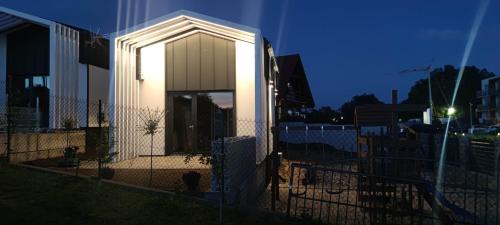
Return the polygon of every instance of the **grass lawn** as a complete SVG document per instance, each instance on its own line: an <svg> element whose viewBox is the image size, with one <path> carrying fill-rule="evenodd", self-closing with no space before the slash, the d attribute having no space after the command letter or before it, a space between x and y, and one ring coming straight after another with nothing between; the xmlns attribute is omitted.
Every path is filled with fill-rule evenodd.
<svg viewBox="0 0 500 225"><path fill-rule="evenodd" d="M150 225L157 224L167 225L176 224L218 224L218 209L206 203L185 198L133 190L95 180L90 180L41 172L13 166L5 166L0 169L0 224L35 224L39 225L46 224L54 225L59 224L71 225L86 224L104 224L108 225L117 224L123 225L146 224ZM290 224L290 222L278 217L263 213L246 213L230 209L224 209L225 224Z"/></svg>

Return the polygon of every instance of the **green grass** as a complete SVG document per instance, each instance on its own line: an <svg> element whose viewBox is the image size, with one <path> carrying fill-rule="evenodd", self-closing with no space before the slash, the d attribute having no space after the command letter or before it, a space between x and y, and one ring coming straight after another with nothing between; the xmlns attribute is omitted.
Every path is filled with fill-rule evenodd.
<svg viewBox="0 0 500 225"><path fill-rule="evenodd" d="M98 181L42 172L13 166L4 166L0 171L0 224L35 224L39 225L46 224L54 225L61 224L69 225L90 224L104 224L109 225L116 224L125 225L146 224L150 225L159 224L165 225L178 224L218 224L218 209L210 204L182 197L134 190ZM270 214L257 212L247 213L231 209L224 209L225 224L291 224L282 218Z"/></svg>

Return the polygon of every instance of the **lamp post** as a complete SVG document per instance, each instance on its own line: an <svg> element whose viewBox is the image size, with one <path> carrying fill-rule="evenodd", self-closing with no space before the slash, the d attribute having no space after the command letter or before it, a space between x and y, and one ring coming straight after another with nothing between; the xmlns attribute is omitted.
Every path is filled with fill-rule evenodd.
<svg viewBox="0 0 500 225"><path fill-rule="evenodd" d="M473 126L473 122L472 107L473 105L470 101L469 104L469 112L470 128L474 127Z"/></svg>

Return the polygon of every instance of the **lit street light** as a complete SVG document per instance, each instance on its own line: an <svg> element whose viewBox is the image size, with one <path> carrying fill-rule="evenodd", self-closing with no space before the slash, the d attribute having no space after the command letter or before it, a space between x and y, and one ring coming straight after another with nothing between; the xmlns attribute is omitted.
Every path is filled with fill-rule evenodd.
<svg viewBox="0 0 500 225"><path fill-rule="evenodd" d="M451 107L447 109L447 114L448 116L452 116L456 113L456 109L453 107Z"/></svg>

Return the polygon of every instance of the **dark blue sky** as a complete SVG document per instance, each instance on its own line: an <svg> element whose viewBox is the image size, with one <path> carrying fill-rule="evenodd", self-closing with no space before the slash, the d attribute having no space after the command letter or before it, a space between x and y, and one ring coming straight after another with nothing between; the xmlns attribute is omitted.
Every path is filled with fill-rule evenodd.
<svg viewBox="0 0 500 225"><path fill-rule="evenodd" d="M394 0L375 1L369 0L361 1L353 0L349 1L249 0L180 0L176 1L156 0L66 0L0 0L0 5L49 19L93 30L100 29L101 33L109 33L115 31L118 25L122 27L142 22L146 18L154 18L181 9L185 9L247 25L260 28L265 36L272 42L278 55L296 53L300 53L318 106L330 105L336 108L356 94L367 93L374 93L381 99L388 102L390 98L390 90L395 88L399 90L401 100L405 98L410 87L418 79L426 76L422 74L399 75L398 71L408 68L423 67L433 59L436 66L447 64L458 65L463 54L469 31L478 8L479 0L456 0L440 1L430 0L408 1ZM500 1L493 0L490 4L467 65L476 65L500 74ZM118 13L121 18L117 21Z"/></svg>

